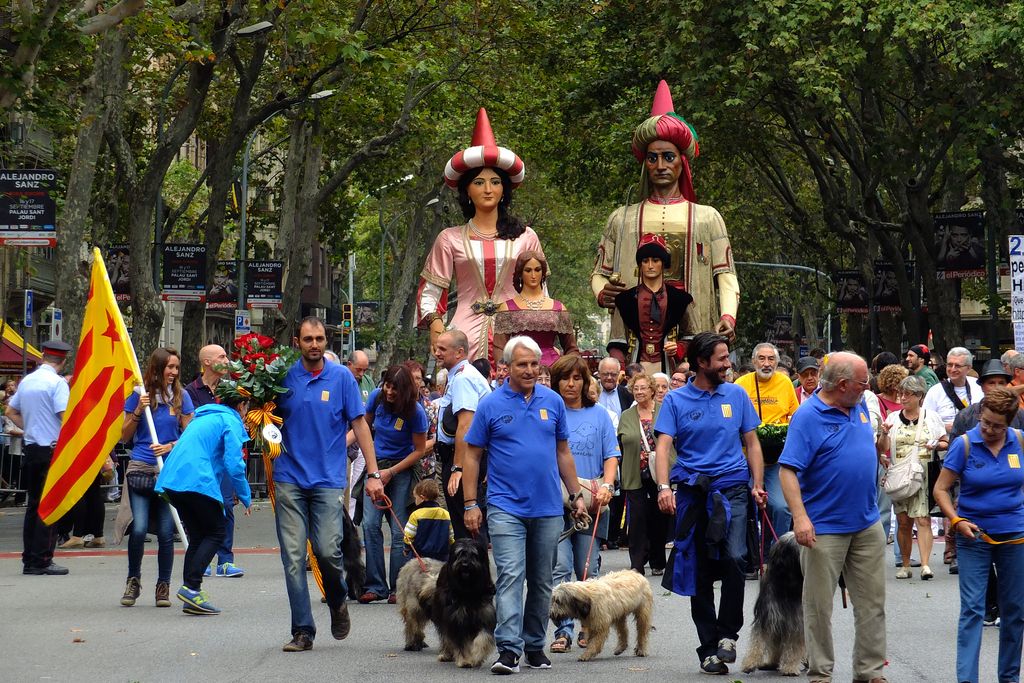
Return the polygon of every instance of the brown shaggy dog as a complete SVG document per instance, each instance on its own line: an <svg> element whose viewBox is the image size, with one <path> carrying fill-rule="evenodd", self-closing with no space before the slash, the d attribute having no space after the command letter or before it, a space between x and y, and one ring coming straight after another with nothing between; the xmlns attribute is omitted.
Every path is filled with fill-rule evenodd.
<svg viewBox="0 0 1024 683"><path fill-rule="evenodd" d="M800 565L800 551L793 532L787 532L771 548L765 572L760 582L760 591L754 607L754 619L750 637L749 649L742 663L743 672L750 673L756 669L776 670L783 676L796 676L800 674L806 657L803 623L802 599L803 577Z"/></svg>
<svg viewBox="0 0 1024 683"><path fill-rule="evenodd" d="M627 619L631 613L634 617L637 642L633 653L639 657L647 656L653 608L653 595L648 580L642 575L631 570L622 570L583 582L566 582L555 587L551 597L550 618L554 621L569 619L579 619L588 637L587 647L579 657L579 661L589 661L600 653L612 627L616 629L618 642L614 655L618 655L626 650L628 643Z"/></svg>

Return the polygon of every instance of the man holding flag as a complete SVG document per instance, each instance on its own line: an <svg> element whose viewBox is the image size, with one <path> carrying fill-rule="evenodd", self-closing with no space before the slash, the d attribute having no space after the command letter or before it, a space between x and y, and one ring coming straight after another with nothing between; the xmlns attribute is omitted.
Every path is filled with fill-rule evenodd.
<svg viewBox="0 0 1024 683"><path fill-rule="evenodd" d="M47 431L33 434L31 425L37 406L32 394L25 392L8 409L8 415L18 424L15 414L25 413L26 444L38 443L46 449L37 457L46 464L38 475L42 493L26 512L26 574L67 574L68 570L51 563L55 537L49 528L75 505L95 478L104 461L119 439L123 426L125 401L135 385L142 383L142 374L114 296L99 249L94 248L89 293L84 315L70 394L66 383L59 375L70 347L59 340L43 344L43 365L23 381L22 386L37 374L50 380L50 375L63 386L53 392L63 392L63 399L53 400ZM50 534L49 551L29 556L29 524L38 534Z"/></svg>
<svg viewBox="0 0 1024 683"><path fill-rule="evenodd" d="M57 537L55 529L43 523L39 515L40 504L55 445L58 440L63 416L68 404L69 386L62 376L67 354L72 348L61 340L52 340L42 344L43 362L37 369L24 378L6 410L6 414L16 425L24 430L23 478L27 492L27 504L23 532L23 575L67 575L69 570L52 562Z"/></svg>

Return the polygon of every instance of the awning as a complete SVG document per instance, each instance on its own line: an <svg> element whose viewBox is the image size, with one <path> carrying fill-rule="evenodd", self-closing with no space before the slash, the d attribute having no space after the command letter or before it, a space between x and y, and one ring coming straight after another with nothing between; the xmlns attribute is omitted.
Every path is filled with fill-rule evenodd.
<svg viewBox="0 0 1024 683"><path fill-rule="evenodd" d="M3 324L2 344L0 344L0 369L20 371L22 362L22 347L25 346L28 367L33 367L42 361L42 353L31 345L25 343L23 339L11 325Z"/></svg>

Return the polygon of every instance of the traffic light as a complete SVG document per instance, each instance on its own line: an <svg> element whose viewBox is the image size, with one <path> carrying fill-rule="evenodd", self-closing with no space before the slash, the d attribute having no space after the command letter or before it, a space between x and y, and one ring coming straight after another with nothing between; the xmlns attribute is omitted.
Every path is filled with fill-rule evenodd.
<svg viewBox="0 0 1024 683"><path fill-rule="evenodd" d="M342 332L349 333L353 328L353 305L345 302L342 309Z"/></svg>

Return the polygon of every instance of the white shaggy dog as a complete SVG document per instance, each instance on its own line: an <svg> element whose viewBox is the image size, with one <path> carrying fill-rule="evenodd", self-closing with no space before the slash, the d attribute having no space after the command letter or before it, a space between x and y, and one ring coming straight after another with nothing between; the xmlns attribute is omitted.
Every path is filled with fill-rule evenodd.
<svg viewBox="0 0 1024 683"><path fill-rule="evenodd" d="M628 630L626 621L630 614L634 616L637 642L633 653L639 657L647 656L653 608L653 595L648 581L643 575L631 570L622 570L583 582L567 582L554 587L551 600L550 614L551 620L579 619L588 637L587 647L579 657L579 661L589 661L600 653L612 627L616 629L618 642L614 655L618 655L626 650L628 643Z"/></svg>

